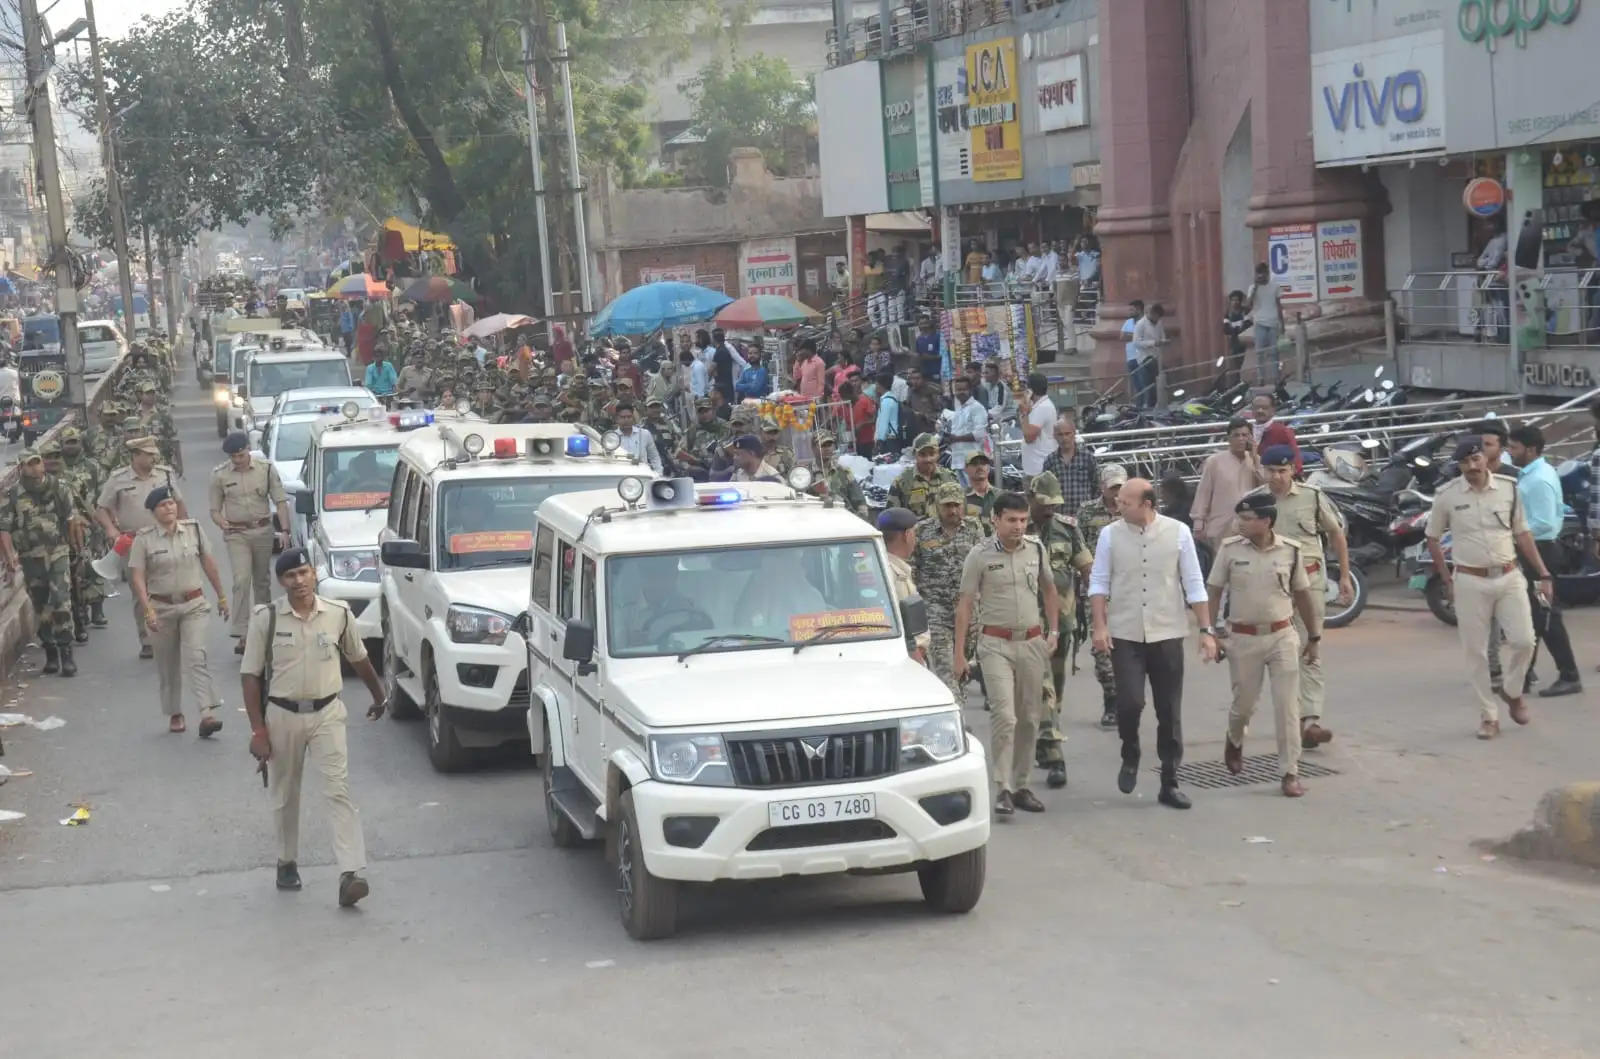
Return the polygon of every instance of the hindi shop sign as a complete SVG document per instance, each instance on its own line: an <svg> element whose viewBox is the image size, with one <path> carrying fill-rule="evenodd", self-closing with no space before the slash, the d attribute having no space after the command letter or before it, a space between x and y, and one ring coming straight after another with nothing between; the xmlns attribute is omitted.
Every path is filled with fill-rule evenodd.
<svg viewBox="0 0 1600 1059"><path fill-rule="evenodd" d="M1038 126L1040 131L1047 132L1081 127L1088 124L1084 56L1082 52L1039 62L1035 68L1036 95L1038 111Z"/></svg>
<svg viewBox="0 0 1600 1059"><path fill-rule="evenodd" d="M741 244L740 257L741 295L746 296L764 294L774 294L798 298L796 251L795 238L754 241Z"/></svg>
<svg viewBox="0 0 1600 1059"><path fill-rule="evenodd" d="M1362 233L1360 220L1318 222L1316 237L1318 254L1319 294L1322 301L1362 297L1364 282L1362 266Z"/></svg>
<svg viewBox="0 0 1600 1059"><path fill-rule="evenodd" d="M1021 180L1023 172L1019 111L1020 94L1016 68L1014 39L1006 38L968 46L966 50L966 74L972 153L972 180L979 182Z"/></svg>
<svg viewBox="0 0 1600 1059"><path fill-rule="evenodd" d="M1316 302L1318 291L1317 245L1316 226L1311 224L1277 225L1268 229L1268 261L1271 278L1281 287L1281 301L1284 305Z"/></svg>
<svg viewBox="0 0 1600 1059"><path fill-rule="evenodd" d="M648 284L658 282L683 282L692 284L696 282L696 270L693 264L640 268L640 284Z"/></svg>
<svg viewBox="0 0 1600 1059"><path fill-rule="evenodd" d="M972 132L968 120L968 99L965 57L959 55L934 60L934 104L935 118L934 143L940 181L970 180Z"/></svg>

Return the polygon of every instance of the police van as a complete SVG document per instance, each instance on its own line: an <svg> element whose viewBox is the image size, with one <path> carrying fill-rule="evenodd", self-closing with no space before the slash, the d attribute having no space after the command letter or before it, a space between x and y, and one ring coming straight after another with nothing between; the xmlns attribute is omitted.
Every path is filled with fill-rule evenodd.
<svg viewBox="0 0 1600 1059"><path fill-rule="evenodd" d="M442 772L469 765L472 749L525 739L529 690L525 648L526 571L532 551L534 515L540 503L555 494L601 488L613 492L620 479L651 473L618 449L620 439L571 424L498 424L440 421L411 432L399 446L384 525L379 535L380 631L390 706L397 717L426 716L429 759Z"/></svg>
<svg viewBox="0 0 1600 1059"><path fill-rule="evenodd" d="M908 656L905 630L926 626L917 605L895 604L882 536L845 508L803 494L807 473L798 468L788 483L696 485L688 479L625 480L614 489L553 496L539 508L528 604L529 732L534 753L543 757L545 815L554 844L566 847L603 836L615 867L620 916L629 935L643 940L673 933L680 884L829 873L916 871L927 903L944 912L965 913L979 901L984 881L991 808L985 754L943 682Z"/></svg>

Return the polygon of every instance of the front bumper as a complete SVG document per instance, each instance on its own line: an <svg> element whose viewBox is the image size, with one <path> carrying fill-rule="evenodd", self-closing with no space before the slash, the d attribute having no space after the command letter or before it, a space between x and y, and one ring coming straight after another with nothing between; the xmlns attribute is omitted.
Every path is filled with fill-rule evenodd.
<svg viewBox="0 0 1600 1059"><path fill-rule="evenodd" d="M451 710L452 719L466 727L498 728L501 722L486 715L476 722L472 714L488 715L513 710L519 722L529 703L525 640L512 632L501 645L445 643L434 653L441 699Z"/></svg>
<svg viewBox="0 0 1600 1059"><path fill-rule="evenodd" d="M381 591L381 585L376 582L356 581L325 576L319 579L317 591L325 597L346 602L351 608L359 636L364 640L381 640L381 607L376 604Z"/></svg>
<svg viewBox="0 0 1600 1059"><path fill-rule="evenodd" d="M949 857L987 844L991 811L986 759L981 744L971 739L969 752L954 761L860 782L770 789L704 787L647 781L631 788L646 867L657 877L687 881L744 880L865 870L891 870ZM868 793L876 796L877 823L892 829L893 835L788 848L764 848L775 842L802 840L784 833L802 829L769 827L768 803L812 797L843 797ZM697 849L670 845L664 827L668 817L717 817L719 821ZM965 791L971 806L964 818L940 825L920 803L922 799Z"/></svg>

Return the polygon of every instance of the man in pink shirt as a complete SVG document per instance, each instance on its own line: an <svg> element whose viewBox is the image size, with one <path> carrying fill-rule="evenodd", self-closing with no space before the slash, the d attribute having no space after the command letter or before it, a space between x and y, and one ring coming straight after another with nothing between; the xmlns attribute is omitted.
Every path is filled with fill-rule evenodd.
<svg viewBox="0 0 1600 1059"><path fill-rule="evenodd" d="M1194 536L1210 545L1214 553L1220 541L1232 532L1235 508L1240 499L1261 484L1253 430L1245 419L1234 417L1227 424L1227 448L1207 457L1190 511Z"/></svg>
<svg viewBox="0 0 1600 1059"><path fill-rule="evenodd" d="M824 391L825 365L813 348L802 347L794 364L793 373L797 390L802 396L815 401L821 401Z"/></svg>

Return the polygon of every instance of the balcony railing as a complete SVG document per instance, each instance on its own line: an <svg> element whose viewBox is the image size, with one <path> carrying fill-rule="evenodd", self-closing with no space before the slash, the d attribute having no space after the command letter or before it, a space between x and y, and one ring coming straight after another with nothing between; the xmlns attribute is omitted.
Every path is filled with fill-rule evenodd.
<svg viewBox="0 0 1600 1059"><path fill-rule="evenodd" d="M1508 285L1506 274L1496 271L1417 272L1409 274L1401 288L1390 293L1395 303L1398 341L1443 344L1510 344L1512 296L1522 299L1525 312L1543 312L1544 346L1600 346L1600 268L1553 268L1539 272L1518 269L1516 293Z"/></svg>
<svg viewBox="0 0 1600 1059"><path fill-rule="evenodd" d="M887 33L879 16L851 20L841 29L835 27L826 33L826 59L829 67L889 55L921 42L953 36L1010 20L1019 11L1039 10L1065 0L916 0L891 10Z"/></svg>

